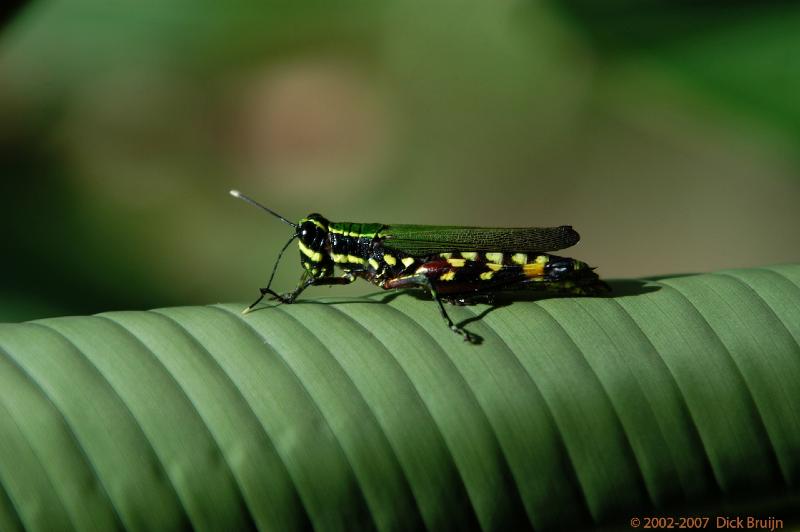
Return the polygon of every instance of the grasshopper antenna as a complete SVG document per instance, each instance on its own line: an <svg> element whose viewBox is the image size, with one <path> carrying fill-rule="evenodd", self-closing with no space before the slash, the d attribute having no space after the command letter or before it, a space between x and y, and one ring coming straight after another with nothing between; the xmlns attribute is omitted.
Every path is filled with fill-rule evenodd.
<svg viewBox="0 0 800 532"><path fill-rule="evenodd" d="M278 256L268 281L266 288L260 288L261 295L256 301L244 309L241 313L245 314L252 310L267 294L273 295L280 300L282 299L280 295L271 290L270 286L273 280L282 256L285 251L294 239L298 237L297 231L298 225L292 222L263 205L249 197L236 190L230 190L230 195L234 197L242 200L276 217L285 223L295 228L295 232L283 247Z"/></svg>
<svg viewBox="0 0 800 532"><path fill-rule="evenodd" d="M268 208L258 202L236 190L230 190L230 195L234 197L242 200L253 205L276 217L285 223L297 229L298 225L292 222Z"/></svg>
<svg viewBox="0 0 800 532"><path fill-rule="evenodd" d="M241 314L246 314L249 312L268 294L272 295L279 300L283 300L280 295L270 289L271 284L273 280L282 255L295 238L298 236L295 233L287 242L280 251L270 276L266 288L261 288L260 290L261 294L257 300L243 310Z"/></svg>

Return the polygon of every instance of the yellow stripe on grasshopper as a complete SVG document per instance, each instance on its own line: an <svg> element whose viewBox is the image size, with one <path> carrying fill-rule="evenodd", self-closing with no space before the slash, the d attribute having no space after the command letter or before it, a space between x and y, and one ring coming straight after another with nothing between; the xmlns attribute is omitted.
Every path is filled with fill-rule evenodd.
<svg viewBox="0 0 800 532"><path fill-rule="evenodd" d="M499 252L493 252L489 253L485 254L486 259L488 262L493 263L502 264L503 260L503 253Z"/></svg>
<svg viewBox="0 0 800 532"><path fill-rule="evenodd" d="M308 222L312 223L319 228L323 230L328 230L328 228L318 220L310 218L305 218L300 221L300 225L301 224Z"/></svg>
<svg viewBox="0 0 800 532"><path fill-rule="evenodd" d="M313 262L320 262L322 259L322 253L313 251L306 246L301 240L298 240L299 250L305 255Z"/></svg>
<svg viewBox="0 0 800 532"><path fill-rule="evenodd" d="M451 281L455 278L456 272L454 269L443 274L439 277L439 280L444 281Z"/></svg>
<svg viewBox="0 0 800 532"><path fill-rule="evenodd" d="M542 277L544 273L544 264L537 262L526 264L522 267L523 272L526 277L531 278Z"/></svg>
<svg viewBox="0 0 800 532"><path fill-rule="evenodd" d="M528 258L527 254L523 253L515 253L512 257L512 262L518 265L523 265L527 263Z"/></svg>

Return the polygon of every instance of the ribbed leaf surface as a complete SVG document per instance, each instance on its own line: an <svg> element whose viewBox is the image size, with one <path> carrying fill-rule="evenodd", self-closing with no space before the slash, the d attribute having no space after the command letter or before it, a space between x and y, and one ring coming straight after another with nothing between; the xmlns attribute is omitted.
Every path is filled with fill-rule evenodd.
<svg viewBox="0 0 800 532"><path fill-rule="evenodd" d="M406 295L379 294L368 298L309 302L263 309L242 317L240 304L125 312L0 325L0 530L175 530L193 526L201 530L352 530L473 529L627 527L631 516L766 511L791 523L800 501L800 265L661 279L609 298L559 298L497 307L450 307L453 317L484 338L483 345L468 345L444 326L434 303Z"/></svg>

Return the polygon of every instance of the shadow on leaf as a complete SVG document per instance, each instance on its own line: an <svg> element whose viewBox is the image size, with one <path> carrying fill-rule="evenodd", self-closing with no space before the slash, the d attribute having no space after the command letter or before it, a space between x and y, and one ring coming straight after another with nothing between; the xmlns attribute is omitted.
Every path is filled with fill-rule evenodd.
<svg viewBox="0 0 800 532"><path fill-rule="evenodd" d="M609 281L610 292L601 294L577 296L567 293L523 290L494 292L490 296L480 295L478 299L453 306L482 304L486 307L471 317L455 324L460 328L464 328L473 323L481 321L489 314L503 307L509 306L516 302L526 301L531 302L563 298L585 297L602 298L630 297L658 291L661 287L649 280L633 280L623 279ZM348 298L303 299L297 300L292 304L307 305L387 304L401 296L411 297L418 300L433 302L430 294L424 289L406 289L372 293L365 296ZM253 309L252 312L274 308L282 304L273 300L268 303ZM470 331L473 344L481 344L485 339L479 335Z"/></svg>

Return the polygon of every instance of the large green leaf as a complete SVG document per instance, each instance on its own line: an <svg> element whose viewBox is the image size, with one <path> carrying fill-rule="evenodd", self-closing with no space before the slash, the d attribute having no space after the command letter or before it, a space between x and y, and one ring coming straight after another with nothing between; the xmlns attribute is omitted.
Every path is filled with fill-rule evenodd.
<svg viewBox="0 0 800 532"><path fill-rule="evenodd" d="M313 526L321 530L383 529L470 529L627 527L631 516L752 513L793 521L800 497L800 265L661 279L645 283L618 283L615 298L557 298L496 307L451 307L452 316L485 339L482 345L468 345L444 326L434 303L403 294L268 307L242 317L239 305L175 308L0 325L0 529L171 530L182 528L295 530Z"/></svg>

